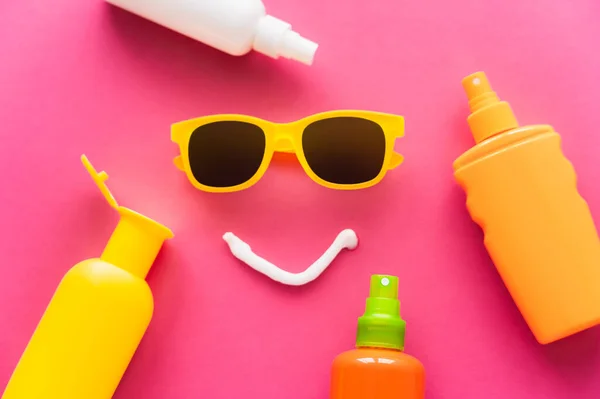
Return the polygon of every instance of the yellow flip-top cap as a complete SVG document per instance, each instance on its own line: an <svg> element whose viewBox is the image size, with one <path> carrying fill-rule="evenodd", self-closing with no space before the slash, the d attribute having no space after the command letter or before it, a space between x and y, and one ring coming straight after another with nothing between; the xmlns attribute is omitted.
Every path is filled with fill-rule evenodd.
<svg viewBox="0 0 600 399"><path fill-rule="evenodd" d="M105 171L97 172L86 156L82 155L81 160L90 175L110 205L118 211L120 219L100 258L141 278L145 278L165 240L172 238L174 234L167 227L149 218L134 211L119 205L105 183L109 176Z"/></svg>
<svg viewBox="0 0 600 399"><path fill-rule="evenodd" d="M468 97L471 114L467 119L474 139L478 143L497 134L513 129L519 126L515 116L509 104L505 101L501 101L493 90L484 72L478 72L463 78L462 85Z"/></svg>

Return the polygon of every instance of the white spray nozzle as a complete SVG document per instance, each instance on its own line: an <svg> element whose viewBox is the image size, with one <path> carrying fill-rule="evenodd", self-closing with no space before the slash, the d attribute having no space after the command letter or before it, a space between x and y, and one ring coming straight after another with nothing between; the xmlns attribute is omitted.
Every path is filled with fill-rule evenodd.
<svg viewBox="0 0 600 399"><path fill-rule="evenodd" d="M289 30L284 36L282 46L280 50L281 57L282 56L289 59L293 59L308 65L313 63L315 53L319 45L301 36L297 32Z"/></svg>
<svg viewBox="0 0 600 399"><path fill-rule="evenodd" d="M318 44L311 41L303 37L296 32L292 30L290 24L272 16L266 15L259 21L253 45L253 49L274 58L281 56L301 62L308 65L312 64Z"/></svg>
<svg viewBox="0 0 600 399"><path fill-rule="evenodd" d="M358 244L358 238L355 232L350 229L346 229L340 232L332 244L319 259L304 271L300 273L292 273L284 270L253 253L250 246L232 233L228 232L223 235L223 239L228 245L232 253L235 257L254 269L270 278L283 284L297 286L306 284L318 278L343 249L354 250Z"/></svg>

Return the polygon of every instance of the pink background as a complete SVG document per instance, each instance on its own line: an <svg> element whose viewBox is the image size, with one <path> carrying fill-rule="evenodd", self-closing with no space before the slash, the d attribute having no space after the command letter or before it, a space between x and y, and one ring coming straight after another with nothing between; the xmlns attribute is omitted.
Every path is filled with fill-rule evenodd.
<svg viewBox="0 0 600 399"><path fill-rule="evenodd" d="M353 347L356 319L362 313L371 273L391 273L401 277L402 316L408 321L407 351L426 364L428 398L599 398L600 390L600 331L596 328L544 348L534 341L482 247L482 236L465 211L464 195L452 179L452 160L473 144L465 120L468 108L459 82L463 76L484 69L501 96L511 102L522 124L550 123L563 135L565 152L578 170L580 190L600 221L600 111L599 3L595 0L378 1L266 0L269 11L321 45L312 67L258 55L233 58L97 0L1 1L0 10L0 168L2 172L0 264L0 391L5 385L61 276L78 261L99 255L117 220L80 164L79 155L85 152L97 168L111 174L109 185L119 202L169 225L177 236L165 247L148 279L156 298L155 317L114 398L221 398L306 399L327 398L330 362L339 353ZM296 162L274 161L262 181L247 191L226 195L212 195L195 190L171 163L177 149L169 141L169 123L192 117L221 112L244 113L284 122L316 112L343 108L363 108L405 115L407 136L396 144L407 160L373 189L351 192L332 191L312 183ZM295 272L303 269L322 253L340 229L353 227L362 239L358 250L343 254L319 280L302 288L281 287L233 259L220 236L231 230L250 243L259 254Z"/></svg>

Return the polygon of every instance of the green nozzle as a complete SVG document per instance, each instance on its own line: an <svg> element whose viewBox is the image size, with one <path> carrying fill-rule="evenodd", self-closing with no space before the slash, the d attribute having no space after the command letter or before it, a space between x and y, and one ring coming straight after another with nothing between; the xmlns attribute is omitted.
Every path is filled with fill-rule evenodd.
<svg viewBox="0 0 600 399"><path fill-rule="evenodd" d="M370 293L366 301L366 306L365 313L358 320L356 347L388 348L391 349L404 350L404 345L405 330L406 322L400 318L400 303L398 300L398 278L394 276L382 275L375 275L371 276Z"/></svg>

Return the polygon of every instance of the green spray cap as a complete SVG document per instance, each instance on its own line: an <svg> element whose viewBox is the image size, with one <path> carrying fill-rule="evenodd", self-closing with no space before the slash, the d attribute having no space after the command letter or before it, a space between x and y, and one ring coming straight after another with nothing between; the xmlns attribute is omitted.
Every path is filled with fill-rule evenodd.
<svg viewBox="0 0 600 399"><path fill-rule="evenodd" d="M371 279L369 296L366 301L366 306L365 313L358 320L356 347L388 348L391 349L404 350L405 329L406 323L400 316L400 303L398 299L398 278L394 276L384 275L373 275Z"/></svg>

